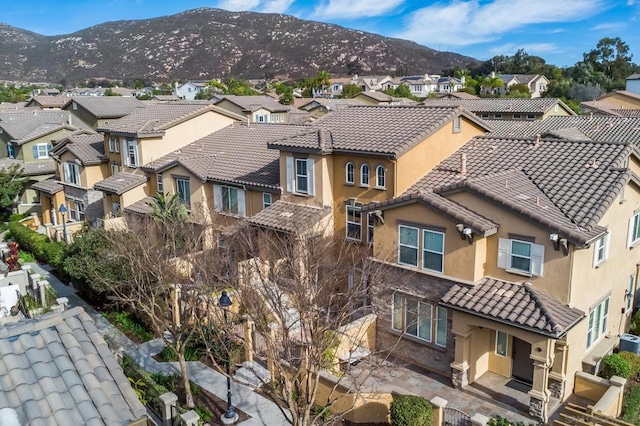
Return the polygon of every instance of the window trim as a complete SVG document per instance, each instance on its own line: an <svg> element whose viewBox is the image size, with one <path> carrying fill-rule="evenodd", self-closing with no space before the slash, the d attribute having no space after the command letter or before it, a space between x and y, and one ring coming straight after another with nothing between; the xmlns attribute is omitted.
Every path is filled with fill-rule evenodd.
<svg viewBox="0 0 640 426"><path fill-rule="evenodd" d="M454 134L461 133L462 121L460 116L453 118L453 127L452 131Z"/></svg>
<svg viewBox="0 0 640 426"><path fill-rule="evenodd" d="M309 195L309 175L307 171L307 159L299 158L294 157L294 171L295 189L295 193ZM300 190L298 178L304 178L306 181L307 190ZM304 169L304 174L298 174L298 163L304 164L303 171Z"/></svg>
<svg viewBox="0 0 640 426"><path fill-rule="evenodd" d="M350 241L362 242L362 203L355 203L354 205L346 204L346 234L345 238ZM360 222L349 221L349 213L351 209L354 213L359 211L360 217ZM350 225L355 226L359 228L359 237L355 237L351 235L349 231Z"/></svg>
<svg viewBox="0 0 640 426"><path fill-rule="evenodd" d="M63 162L64 179L65 183L78 186L81 186L81 177L80 166L73 162ZM75 179L78 182L74 182Z"/></svg>
<svg viewBox="0 0 640 426"><path fill-rule="evenodd" d="M163 174L161 173L156 173L157 188L157 192L161 194L164 193L163 186L164 182L163 181Z"/></svg>
<svg viewBox="0 0 640 426"><path fill-rule="evenodd" d="M629 225L628 246L631 248L636 246L640 241L640 211L638 211L630 218Z"/></svg>
<svg viewBox="0 0 640 426"><path fill-rule="evenodd" d="M430 229L422 229L422 265L421 264L422 269L438 273L442 273L444 272L445 236L444 232L437 231ZM427 233L436 234L441 236L442 240L442 253L429 249L427 249L425 245L427 240L425 237ZM425 253L431 253L436 254L441 256L441 270L437 270L425 267Z"/></svg>
<svg viewBox="0 0 640 426"><path fill-rule="evenodd" d="M34 159L46 159L50 158L49 153L52 150L49 148L52 144L44 143L37 143L39 144L35 144L37 155ZM42 147L44 147L45 153L44 155L41 155L41 151L40 153Z"/></svg>
<svg viewBox="0 0 640 426"><path fill-rule="evenodd" d="M346 163L345 168L345 183L350 185L354 185L355 183L355 166L353 162L350 161Z"/></svg>
<svg viewBox="0 0 640 426"><path fill-rule="evenodd" d="M133 139L126 139L125 141L126 149L122 151L125 160L125 164L127 167L136 168L140 166L140 162L138 148L138 144L137 140ZM132 159L132 154L133 156L133 162Z"/></svg>
<svg viewBox="0 0 640 426"><path fill-rule="evenodd" d="M272 205L273 203L272 193L263 192L262 200L263 204L263 209L265 209ZM268 196L269 201L267 203L266 198Z"/></svg>
<svg viewBox="0 0 640 426"><path fill-rule="evenodd" d="M240 204L239 193L238 191L243 189L235 187L225 185L221 185L222 195L221 202L222 200L221 211L224 213L238 216L240 213ZM235 206L237 211L233 211L232 196L232 191L235 191L235 198L236 202ZM225 200L225 192L226 194L226 203Z"/></svg>
<svg viewBox="0 0 640 426"><path fill-rule="evenodd" d="M611 231L608 231L596 240L594 244L593 267L596 268L608 259L609 254Z"/></svg>
<svg viewBox="0 0 640 426"><path fill-rule="evenodd" d="M370 185L370 168L368 164L367 163L363 163L360 167L360 186L363 187L369 187ZM366 167L366 174L364 171ZM365 182L365 178L366 176L366 180Z"/></svg>
<svg viewBox="0 0 640 426"><path fill-rule="evenodd" d="M392 300L391 319L391 329L405 337L446 349L448 337L448 310L444 307L440 306L436 303L406 294L395 290L391 296ZM417 320L415 326L416 330L415 334L408 331L409 326L407 317L410 312L409 307L409 302L415 303L417 310L415 314ZM420 329L422 324L427 318L420 315L423 311L422 306L429 311L428 321L429 327L428 339L424 337L420 336ZM440 330L440 324L444 324L444 328ZM399 305L395 302L399 302ZM440 314L443 314L441 318Z"/></svg>
<svg viewBox="0 0 640 426"><path fill-rule="evenodd" d="M596 346L596 343L606 336L608 329L608 323L610 307L610 295L601 300L589 310L587 317L587 328L586 349L588 350ZM597 328L594 335L594 329L597 324ZM600 316L596 319L596 313Z"/></svg>
<svg viewBox="0 0 640 426"><path fill-rule="evenodd" d="M419 262L420 250L420 229L412 226L400 224L398 227L398 264L407 266L418 267ZM401 234L402 236L401 229L405 228L416 231L416 245L415 247L404 244L401 241ZM413 264L402 262L401 257L401 247L405 247L416 251L416 261L415 265Z"/></svg>
<svg viewBox="0 0 640 426"><path fill-rule="evenodd" d="M190 195L191 197L190 188L190 179L185 177L174 177L175 181L176 192L178 196L177 200L187 208L187 209L191 209L190 200ZM184 184L188 190L185 194L187 198L182 198L180 188L180 183L182 183L184 190Z"/></svg>
<svg viewBox="0 0 640 426"><path fill-rule="evenodd" d="M508 334L502 331L498 330L496 330L495 339L494 351L495 355L499 356L500 357L506 358L508 354ZM504 353L500 353L498 349L499 335L504 335Z"/></svg>
<svg viewBox="0 0 640 426"><path fill-rule="evenodd" d="M386 168L382 165L378 165L376 168L376 183L375 187L378 189L386 189ZM380 185L380 181L382 178L382 185ZM382 173L379 172L381 171Z"/></svg>

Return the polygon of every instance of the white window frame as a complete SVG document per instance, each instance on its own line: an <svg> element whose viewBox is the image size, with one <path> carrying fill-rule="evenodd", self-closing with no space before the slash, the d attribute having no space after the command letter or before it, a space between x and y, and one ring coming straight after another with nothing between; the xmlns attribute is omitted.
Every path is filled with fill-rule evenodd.
<svg viewBox="0 0 640 426"><path fill-rule="evenodd" d="M139 166L139 160L138 145L137 140L127 139L129 140L125 140L125 148L127 148L123 150L124 163L129 167L136 168Z"/></svg>
<svg viewBox="0 0 640 426"><path fill-rule="evenodd" d="M367 213L367 242L368 244L372 244L374 240L374 216L372 212L368 212L370 213Z"/></svg>
<svg viewBox="0 0 640 426"><path fill-rule="evenodd" d="M73 162L63 162L64 179L66 183L78 186L81 186L80 173L80 166Z"/></svg>
<svg viewBox="0 0 640 426"><path fill-rule="evenodd" d="M589 312L587 326L588 326L587 333L587 350L593 347L601 339L606 335L608 327L608 318L610 306L610 296L608 296L592 308Z"/></svg>
<svg viewBox="0 0 640 426"><path fill-rule="evenodd" d="M370 169L369 165L365 163L360 166L360 186L365 187L369 187L370 185Z"/></svg>
<svg viewBox="0 0 640 426"><path fill-rule="evenodd" d="M37 156L35 156L35 159L44 159L49 158L49 153L51 150L51 145L47 143L40 143L35 145L37 154ZM42 148L44 148L44 155L42 152Z"/></svg>
<svg viewBox="0 0 640 426"><path fill-rule="evenodd" d="M609 231L597 239L593 246L594 246L593 267L597 267L606 260L608 259L609 255L610 240L611 236L611 231Z"/></svg>
<svg viewBox="0 0 640 426"><path fill-rule="evenodd" d="M345 166L345 183L350 185L355 184L355 167L354 163L350 161Z"/></svg>
<svg viewBox="0 0 640 426"><path fill-rule="evenodd" d="M440 273L443 273L444 269L444 257L445 233L428 229L423 229L422 236L422 269ZM442 240L442 251L440 252L426 247L427 237L426 239L427 234L439 235ZM429 253L441 256L441 265L440 269L433 269L425 267L425 256Z"/></svg>
<svg viewBox="0 0 640 426"><path fill-rule="evenodd" d="M307 164L307 159L295 158L294 164L295 184L296 192L302 194L309 194L309 178ZM306 183L306 190L300 190L300 185L299 184L303 179ZM304 173L300 173L299 165L305 165L301 168Z"/></svg>
<svg viewBox="0 0 640 426"><path fill-rule="evenodd" d="M163 187L163 174L161 173L156 173L157 188L157 192L162 194L164 192Z"/></svg>
<svg viewBox="0 0 640 426"><path fill-rule="evenodd" d="M85 217L85 206L83 200L78 200L74 198L66 198L65 203L68 210L68 219L76 222L80 222L84 221Z"/></svg>
<svg viewBox="0 0 640 426"><path fill-rule="evenodd" d="M506 358L508 353L508 339L509 335L507 333L497 330L496 329L495 340L495 344L494 353L498 356ZM499 351L499 345L500 336L504 336L504 347L503 351Z"/></svg>
<svg viewBox="0 0 640 426"><path fill-rule="evenodd" d="M380 165L376 167L376 188L381 189L386 189L386 171L384 165Z"/></svg>
<svg viewBox="0 0 640 426"><path fill-rule="evenodd" d="M497 267L511 273L528 276L543 276L544 262L544 255L545 249L543 245L515 238L509 239L499 238L498 247L498 258ZM530 248L528 256L513 253L513 242L525 244L528 244ZM520 269L513 266L513 257L525 258L529 260L529 270Z"/></svg>
<svg viewBox="0 0 640 426"><path fill-rule="evenodd" d="M392 329L410 338L429 343L442 347L446 347L448 326L447 323L447 308L429 303L396 291L392 294L391 325ZM409 315L415 315L416 319L416 323L409 323ZM410 307L410 304L416 307L415 313ZM421 332L426 325L427 333ZM411 330L415 325L415 333Z"/></svg>
<svg viewBox="0 0 640 426"><path fill-rule="evenodd" d="M114 152L114 139L113 137L109 137L108 140L108 151L112 153Z"/></svg>
<svg viewBox="0 0 640 426"><path fill-rule="evenodd" d="M358 203L353 205L347 204L346 207L346 239L350 241L362 242L362 205ZM354 217L359 212L360 218L359 222L354 221L350 221L350 213L353 213ZM360 230L355 234L350 232L350 228L356 228Z"/></svg>
<svg viewBox="0 0 640 426"><path fill-rule="evenodd" d="M7 156L12 159L15 158L15 146L12 142L8 142L7 145Z"/></svg>
<svg viewBox="0 0 640 426"><path fill-rule="evenodd" d="M406 225L399 225L398 230L398 263L402 265L417 267L419 263L420 251L420 230L419 228ZM405 228L416 232L416 245L414 246L407 244L402 243L401 238L403 228ZM401 258L402 247L412 250L415 250L415 264L407 263L403 262Z"/></svg>
<svg viewBox="0 0 640 426"><path fill-rule="evenodd" d="M460 116L453 118L453 124L452 122L453 129L453 133L460 133L461 131L461 125L462 125L461 121L462 121Z"/></svg>
<svg viewBox="0 0 640 426"><path fill-rule="evenodd" d="M222 212L229 214L235 215L239 215L240 208L239 203L239 191L243 190L235 187L227 186L222 185ZM235 193L235 210L232 202L233 196L231 195Z"/></svg>
<svg viewBox="0 0 640 426"><path fill-rule="evenodd" d="M178 201L182 204L188 209L190 209L190 179L182 177L176 177L175 180L176 192L178 195Z"/></svg>
<svg viewBox="0 0 640 426"><path fill-rule="evenodd" d="M270 193L265 193L267 192L263 193L263 209L265 209L272 205L272 194Z"/></svg>
<svg viewBox="0 0 640 426"><path fill-rule="evenodd" d="M111 172L111 176L113 176L117 174L121 171L121 166L117 164L113 163L110 166Z"/></svg>
<svg viewBox="0 0 640 426"><path fill-rule="evenodd" d="M120 139L117 137L113 137L113 143L114 151L112 152L119 153L120 153Z"/></svg>
<svg viewBox="0 0 640 426"><path fill-rule="evenodd" d="M315 196L315 161L311 158L302 158L290 156L285 157L286 163L286 186L287 192L298 195L307 196ZM298 189L298 184L297 180L298 176L298 164L306 161L306 168L307 190L302 192ZM300 177L302 178L305 176L301 174Z"/></svg>
<svg viewBox="0 0 640 426"><path fill-rule="evenodd" d="M640 211L638 211L630 218L629 223L628 243L628 247L634 247L640 240Z"/></svg>

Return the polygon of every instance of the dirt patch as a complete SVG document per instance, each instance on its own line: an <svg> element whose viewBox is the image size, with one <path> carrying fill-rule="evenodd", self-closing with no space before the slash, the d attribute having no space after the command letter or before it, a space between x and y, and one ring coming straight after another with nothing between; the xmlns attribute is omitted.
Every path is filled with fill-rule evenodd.
<svg viewBox="0 0 640 426"><path fill-rule="evenodd" d="M202 412L198 413L205 422L209 422L211 424L218 424L220 418L226 411L227 405L227 401L220 398L195 384L192 384L192 391L195 390L194 395L193 394L195 405L206 409L208 412L204 417ZM174 391L181 402L186 400L183 386L178 386L178 388ZM234 407L234 410L239 417L238 423L249 419L250 417L245 413ZM207 419L207 415L212 417ZM233 394L232 396L232 405L233 403Z"/></svg>

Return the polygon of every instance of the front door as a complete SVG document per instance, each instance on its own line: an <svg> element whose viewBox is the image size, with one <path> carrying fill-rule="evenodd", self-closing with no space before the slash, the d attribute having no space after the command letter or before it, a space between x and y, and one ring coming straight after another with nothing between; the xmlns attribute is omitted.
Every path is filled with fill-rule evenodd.
<svg viewBox="0 0 640 426"><path fill-rule="evenodd" d="M531 384L533 380L533 362L530 357L531 349L531 345L528 343L513 336L512 351L512 377L523 382Z"/></svg>

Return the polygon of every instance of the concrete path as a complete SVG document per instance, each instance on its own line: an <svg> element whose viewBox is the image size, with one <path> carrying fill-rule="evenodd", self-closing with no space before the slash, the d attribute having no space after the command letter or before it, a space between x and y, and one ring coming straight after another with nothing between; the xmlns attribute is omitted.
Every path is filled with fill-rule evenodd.
<svg viewBox="0 0 640 426"><path fill-rule="evenodd" d="M60 297L68 297L70 307L81 306L91 316L107 341L116 347L120 346L141 368L150 373L179 374L179 364L175 362L159 362L152 358L163 350L164 344L161 339L156 339L137 345L115 327L90 305L78 296L74 288L64 284L53 275L49 273L50 269L47 265L42 265L35 263L30 263L32 270L48 280ZM255 392L250 388L232 380L231 385L233 405L251 417L251 419L238 424L242 426L278 426L290 424L276 404ZM227 391L226 376L200 362L187 362L188 373L191 380L203 388L225 401L227 397ZM218 419L213 419L216 425Z"/></svg>

